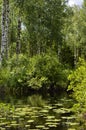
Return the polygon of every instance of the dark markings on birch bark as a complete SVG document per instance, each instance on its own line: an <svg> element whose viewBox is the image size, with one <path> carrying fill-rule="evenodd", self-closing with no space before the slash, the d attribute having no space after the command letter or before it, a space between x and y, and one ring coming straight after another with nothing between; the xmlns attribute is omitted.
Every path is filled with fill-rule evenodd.
<svg viewBox="0 0 86 130"><path fill-rule="evenodd" d="M8 50L9 38L9 0L6 0L6 58L8 58Z"/></svg>
<svg viewBox="0 0 86 130"><path fill-rule="evenodd" d="M17 58L19 53L20 55L20 49L21 51L20 47L21 48L20 40L21 30L21 18L19 16L18 21L17 32L17 36L16 49Z"/></svg>

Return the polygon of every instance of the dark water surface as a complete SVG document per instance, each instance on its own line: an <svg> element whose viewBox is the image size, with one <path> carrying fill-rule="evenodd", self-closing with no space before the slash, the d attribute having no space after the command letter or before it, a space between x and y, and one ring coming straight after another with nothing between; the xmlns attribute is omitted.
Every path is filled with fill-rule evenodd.
<svg viewBox="0 0 86 130"><path fill-rule="evenodd" d="M76 116L72 113L70 109L74 103L72 99L68 98L69 97L65 94L59 95L58 97L58 94L52 97L52 96L47 95L46 97L41 95L35 94L30 96L22 98L17 98L17 99L10 96L2 101L1 99L0 103L1 101L0 108L0 130L85 130L85 128L82 124L82 127L79 121L78 121Z"/></svg>

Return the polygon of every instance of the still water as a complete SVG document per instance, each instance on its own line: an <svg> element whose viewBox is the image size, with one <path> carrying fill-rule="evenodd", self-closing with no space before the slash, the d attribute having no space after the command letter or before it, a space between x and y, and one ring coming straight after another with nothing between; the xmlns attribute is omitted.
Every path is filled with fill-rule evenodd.
<svg viewBox="0 0 86 130"><path fill-rule="evenodd" d="M85 130L85 128L84 123L82 126L79 120L78 121L76 116L73 112L72 113L70 108L72 107L73 103L74 103L72 99L68 98L68 97L66 94L58 96L52 96L54 97L47 95L46 97L38 94L35 94L30 96L22 98L16 98L18 99L9 96L7 99L7 96L5 101L5 99L0 101L0 130Z"/></svg>

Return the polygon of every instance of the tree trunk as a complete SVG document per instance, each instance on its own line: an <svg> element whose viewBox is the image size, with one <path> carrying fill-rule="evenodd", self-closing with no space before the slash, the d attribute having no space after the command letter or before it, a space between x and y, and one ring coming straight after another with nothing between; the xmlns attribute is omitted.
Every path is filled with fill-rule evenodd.
<svg viewBox="0 0 86 130"><path fill-rule="evenodd" d="M78 52L79 54L79 52L78 48L74 46L74 67L76 68L77 63L79 56Z"/></svg>
<svg viewBox="0 0 86 130"><path fill-rule="evenodd" d="M17 32L17 36L16 49L17 58L18 58L18 54L20 54L21 48L20 40L21 32L21 18L19 16L18 21Z"/></svg>
<svg viewBox="0 0 86 130"><path fill-rule="evenodd" d="M8 51L9 47L8 49L9 39L9 0L6 0L6 31L5 29L6 33L6 58L8 58Z"/></svg>
<svg viewBox="0 0 86 130"><path fill-rule="evenodd" d="M8 49L9 35L9 0L3 0L2 10L1 23L1 29L2 33L1 40L1 54L0 61L2 61L4 57L5 58L7 59L8 55Z"/></svg>
<svg viewBox="0 0 86 130"><path fill-rule="evenodd" d="M61 47L62 46L58 45L58 59L60 62L60 59Z"/></svg>

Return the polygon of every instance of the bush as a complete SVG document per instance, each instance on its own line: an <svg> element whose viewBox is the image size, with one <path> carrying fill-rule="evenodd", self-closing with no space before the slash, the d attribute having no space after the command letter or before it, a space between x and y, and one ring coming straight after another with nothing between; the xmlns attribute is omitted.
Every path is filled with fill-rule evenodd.
<svg viewBox="0 0 86 130"><path fill-rule="evenodd" d="M26 77L26 66L28 61L27 60L26 56L25 56L21 54L20 54L17 61L16 56L15 54L11 59L10 57L9 61L5 64L7 64L6 67L1 67L0 83L0 86L13 87L21 86L21 87L25 85L25 81L24 81Z"/></svg>
<svg viewBox="0 0 86 130"><path fill-rule="evenodd" d="M20 88L24 87L28 88L39 89L43 87L47 87L48 89L52 84L54 88L55 87L59 87L57 86L66 87L67 85L67 80L68 70L64 69L63 65L58 61L58 57L57 57L56 53L49 51L49 52L44 54L38 55L31 57L27 57L26 55L20 54L17 60L15 55L11 58L9 60L4 68L1 67L1 71L0 84L2 86L8 86L13 88L20 87Z"/></svg>
<svg viewBox="0 0 86 130"><path fill-rule="evenodd" d="M8 67L3 68L2 66L0 69L0 86L4 86L4 87L8 86L9 82L10 75L10 71Z"/></svg>
<svg viewBox="0 0 86 130"><path fill-rule="evenodd" d="M42 88L40 87L45 86L50 87L51 85L52 84L57 87L60 86L66 86L67 84L67 76L66 78L67 74L66 76L67 73L66 72L68 71L64 70L64 68L60 62L59 64L58 58L56 54L52 52L48 52L48 53L40 55L32 56L34 57L30 58L30 64L28 65L27 74L27 82L28 86L31 86L33 88Z"/></svg>
<svg viewBox="0 0 86 130"><path fill-rule="evenodd" d="M68 78L70 82L70 85L68 86L68 90L73 90L73 95L72 93L73 98L78 102L75 104L74 103L73 110L74 110L78 112L80 111L84 111L86 107L86 62L82 59L80 58L76 69L70 74Z"/></svg>

